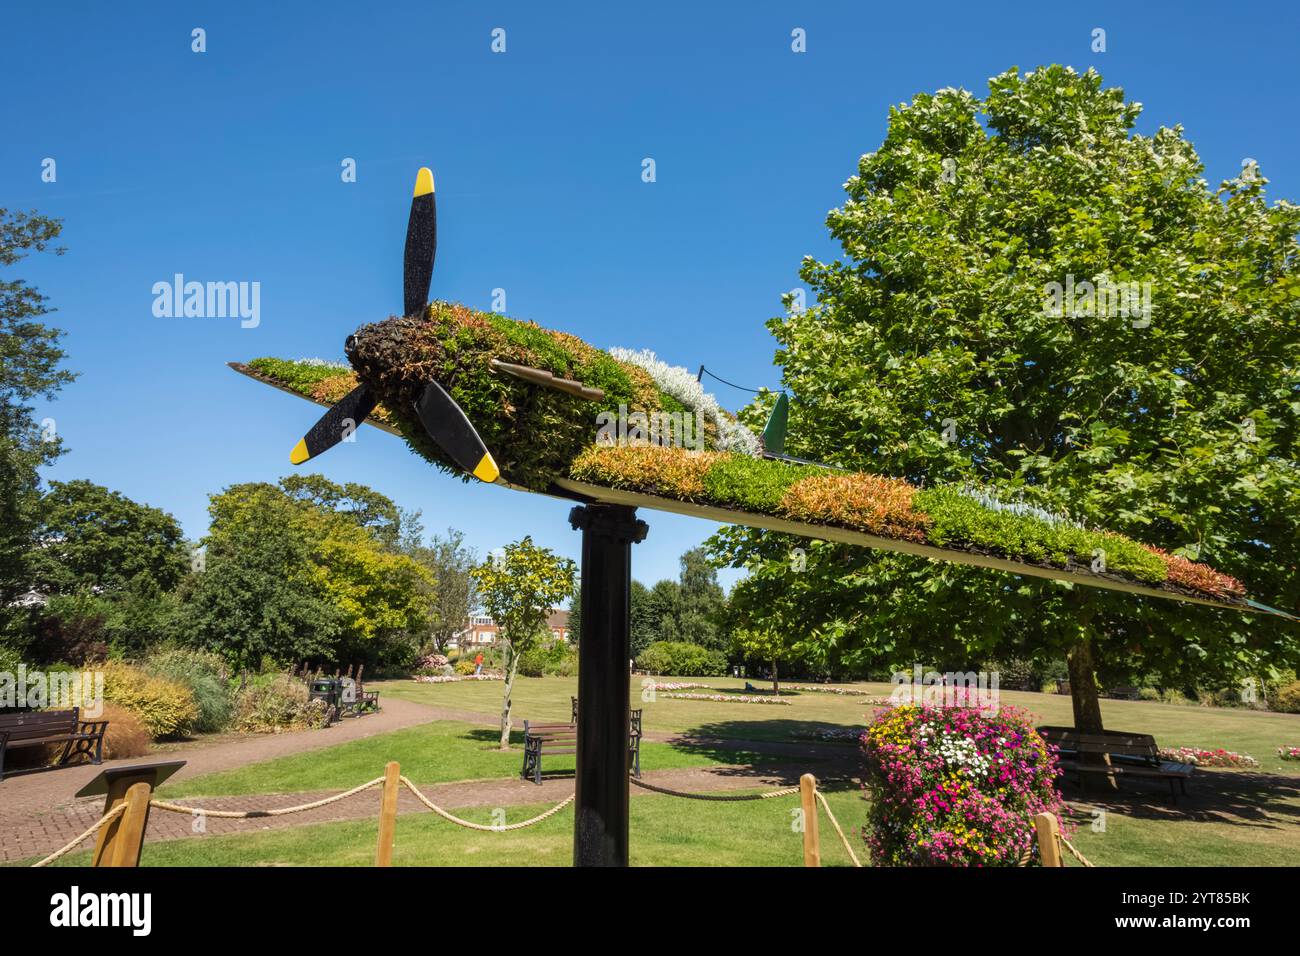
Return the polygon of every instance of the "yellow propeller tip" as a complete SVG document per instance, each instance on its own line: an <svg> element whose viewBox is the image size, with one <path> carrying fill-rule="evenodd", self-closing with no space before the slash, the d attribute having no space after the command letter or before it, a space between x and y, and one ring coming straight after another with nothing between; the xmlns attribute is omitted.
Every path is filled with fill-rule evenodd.
<svg viewBox="0 0 1300 956"><path fill-rule="evenodd" d="M301 439L294 447L291 452L290 459L291 463L296 465L305 462L310 457L305 440Z"/></svg>
<svg viewBox="0 0 1300 956"><path fill-rule="evenodd" d="M435 190L433 175L430 169L426 167L423 167L418 170L413 196L418 197L424 195L433 193Z"/></svg>
<svg viewBox="0 0 1300 956"><path fill-rule="evenodd" d="M473 472L476 477L485 482L490 483L494 482L499 476L499 469L489 453L485 453Z"/></svg>

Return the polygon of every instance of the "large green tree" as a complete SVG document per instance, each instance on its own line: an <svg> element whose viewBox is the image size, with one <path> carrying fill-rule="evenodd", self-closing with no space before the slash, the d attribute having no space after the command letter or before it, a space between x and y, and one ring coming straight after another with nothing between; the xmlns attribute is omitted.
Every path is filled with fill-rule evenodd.
<svg viewBox="0 0 1300 956"><path fill-rule="evenodd" d="M1091 525L1112 529L1235 575L1261 600L1296 611L1300 601L1300 207L1264 198L1267 181L1252 163L1214 188L1180 126L1137 135L1139 107L1095 75L1055 66L992 77L987 98L949 88L892 109L885 142L861 160L828 224L844 255L832 263L805 259L801 273L817 304L769 322L792 403L788 447L793 454L925 483L973 481ZM886 554L733 529L712 541L717 555L734 562L787 562L792 546L804 547L801 617L839 660L933 660L948 655L1068 659L1076 726L1102 728L1096 683L1146 672L1176 683L1228 680L1297 658L1297 630L1277 620ZM1134 301L1090 295L1086 284L1134 290Z"/></svg>
<svg viewBox="0 0 1300 956"><path fill-rule="evenodd" d="M52 592L67 593L80 589L92 589L98 593L120 592L132 588L171 591L189 571L190 559L182 530L174 517L159 509L140 504L117 492L83 479L67 482L52 482L41 502L41 520L35 534L36 547L33 560L39 585Z"/></svg>
<svg viewBox="0 0 1300 956"><path fill-rule="evenodd" d="M75 376L60 366L65 354L58 343L62 333L39 320L51 312L45 296L23 279L0 277L0 637L10 629L10 602L31 585L31 537L39 515L39 467L51 463L63 450L56 430L36 420L31 402L38 398L50 399ZM37 214L0 208L0 267L11 267L33 252L51 251L58 256L64 250L53 245L61 230L61 221Z"/></svg>
<svg viewBox="0 0 1300 956"><path fill-rule="evenodd" d="M336 486L321 478L310 495L301 495L295 482L239 484L212 497L204 569L195 579L193 598L195 639L246 667L267 659L281 663L305 659L330 663L403 664L413 657L425 630L431 575L422 565L397 549L385 526L358 519L356 508L337 508ZM360 492L380 505L381 494L353 487L346 495L351 501Z"/></svg>

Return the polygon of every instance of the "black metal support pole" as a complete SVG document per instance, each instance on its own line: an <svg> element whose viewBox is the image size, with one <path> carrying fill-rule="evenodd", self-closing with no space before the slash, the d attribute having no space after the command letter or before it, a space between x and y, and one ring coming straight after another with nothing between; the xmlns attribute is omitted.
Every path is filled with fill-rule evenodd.
<svg viewBox="0 0 1300 956"><path fill-rule="evenodd" d="M635 517L635 507L612 505L589 505L572 508L570 524L583 532L581 571L578 705L574 845L574 866L624 866L628 865L629 827L628 739L629 731L631 544L644 540L649 527Z"/></svg>

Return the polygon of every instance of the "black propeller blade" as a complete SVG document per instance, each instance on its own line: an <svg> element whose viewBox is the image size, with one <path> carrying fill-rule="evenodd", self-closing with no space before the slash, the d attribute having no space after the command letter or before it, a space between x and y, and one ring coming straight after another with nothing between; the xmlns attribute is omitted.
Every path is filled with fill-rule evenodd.
<svg viewBox="0 0 1300 956"><path fill-rule="evenodd" d="M436 204L433 175L428 168L421 168L418 172L411 205L404 255L404 316L412 316L422 312L428 304L428 297L436 252Z"/></svg>
<svg viewBox="0 0 1300 956"><path fill-rule="evenodd" d="M412 201L404 257L404 315L413 315L422 311L426 307L436 247L436 212L433 175L427 167L418 171ZM351 419L353 430L361 424L373 409L377 401L367 386L363 384L349 394L325 414L293 449L290 456L292 464L300 464L318 455L339 442L348 434L347 423Z"/></svg>
<svg viewBox="0 0 1300 956"><path fill-rule="evenodd" d="M437 382L430 382L422 396L414 405L418 417L432 439L463 469L481 480L489 483L495 481L499 474L499 469L474 428L460 407Z"/></svg>
<svg viewBox="0 0 1300 956"><path fill-rule="evenodd" d="M327 411L292 450L290 458L294 465L300 464L324 452L343 439L360 425L375 407L377 400L368 386L361 384Z"/></svg>
<svg viewBox="0 0 1300 956"><path fill-rule="evenodd" d="M415 405L416 412L429 437L461 467L483 481L491 483L499 477L499 469L475 429L457 403L435 382L431 382ZM427 307L436 250L436 204L432 171L422 167L418 173L413 193L404 254L404 316L422 314ZM336 444L349 434L348 423L354 429L361 424L374 408L377 400L368 386L362 383L328 411L293 449L290 461L299 465Z"/></svg>

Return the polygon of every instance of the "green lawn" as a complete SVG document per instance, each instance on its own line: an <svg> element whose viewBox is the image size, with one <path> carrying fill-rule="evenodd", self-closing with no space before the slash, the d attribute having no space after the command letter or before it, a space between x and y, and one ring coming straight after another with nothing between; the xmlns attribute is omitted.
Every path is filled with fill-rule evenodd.
<svg viewBox="0 0 1300 956"><path fill-rule="evenodd" d="M855 697L809 692L786 696L790 706L709 702L657 697L644 701L640 677L632 680L633 707L641 707L646 732L680 733L693 736L760 741L788 741L794 734L819 727L863 725L871 708ZM1300 745L1300 715L1158 703L1105 700L1101 705L1107 728L1153 734L1161 746L1222 747L1257 757L1262 770L1300 776L1300 763L1282 761L1276 756L1279 745ZM389 695L449 709L494 714L500 709L501 684L494 682L465 682L449 684L421 684L406 680L372 685ZM571 696L577 694L577 678L519 678L512 696L516 715L533 719L568 720ZM1000 702L1029 710L1041 724L1073 725L1069 696L1002 691ZM721 692L741 692L746 681L727 678L679 678L708 685ZM865 683L841 686L864 690L874 695L889 696L891 685ZM756 687L770 689L770 684L754 681Z"/></svg>
<svg viewBox="0 0 1300 956"><path fill-rule="evenodd" d="M1105 701L1103 708L1108 727L1152 733L1162 745L1219 746L1255 755L1262 763L1260 771L1198 770L1189 793L1174 806L1158 788L1109 794L1066 790L1078 824L1075 845L1097 865L1292 865L1300 855L1300 765L1276 759L1278 745L1300 743L1300 716L1139 702ZM420 784L516 777L522 752L499 753L494 729L460 721L441 721L164 786L163 795L172 798L348 788L379 775L388 760L400 761L404 773ZM655 770L729 763L771 766L795 759L763 752L761 742L782 741L816 727L861 726L870 708L860 699L816 693L791 694L789 707L641 698L640 679L633 681L634 706L643 707L646 732L684 735L679 743L644 742L643 769ZM740 803L707 803L636 794L632 802L632 862L639 865L799 865L801 840L789 825L796 798ZM147 845L145 865L370 865L374 858L375 822L358 821ZM567 865L571 858L572 810L566 810L537 827L505 834L476 833L419 812L399 817L395 862L400 865ZM395 681L381 684L382 693L456 711L492 715L499 706L500 683L488 682L429 685ZM533 719L567 719L575 679L520 679L514 695L516 714ZM858 835L868 806L857 788L846 784L828 793L836 813L864 860L867 855ZM1001 701L1031 710L1043 723L1070 723L1069 699L1059 696L1007 692ZM822 820L823 857L829 866L849 862L828 823ZM699 679L723 692L743 689L743 680ZM544 807L508 807L508 820L524 819ZM488 822L486 808L461 811L467 818ZM855 685L877 695L887 695L889 685ZM1093 828L1093 811L1104 811L1104 833ZM755 741L754 752L739 744L717 745L716 740ZM548 762L547 769L572 769L572 760ZM836 749L851 757L852 744ZM85 853L67 859L85 862Z"/></svg>
<svg viewBox="0 0 1300 956"><path fill-rule="evenodd" d="M500 752L498 731L455 721L438 721L326 748L248 765L237 770L208 774L163 785L159 794L168 798L295 792L328 789L347 789L383 774L387 761L399 761L403 774L419 785L478 779L518 777L522 766L522 732L512 735L512 751ZM717 763L752 763L760 757L743 751L723 751L699 753L661 743L642 742L642 771L706 766ZM574 770L573 756L561 755L545 760L544 772Z"/></svg>
<svg viewBox="0 0 1300 956"><path fill-rule="evenodd" d="M799 805L798 795L759 801L727 803L688 801L654 795L632 799L630 816L631 864L641 866L802 866L802 835L792 828L793 812ZM141 861L142 866L372 866L378 833L375 820L316 825L235 836L207 837L146 844ZM393 852L395 866L566 866L572 863L573 809L567 808L549 819L522 831L486 833L459 828L428 813L399 815ZM856 791L847 790L827 795L846 833L859 824L864 804ZM824 816L821 822L822 861L826 866L852 865ZM507 822L526 819L544 810L544 806L508 807ZM455 811L466 819L490 824L488 808ZM67 856L56 865L87 865L89 852ZM861 859L866 855L855 845Z"/></svg>

